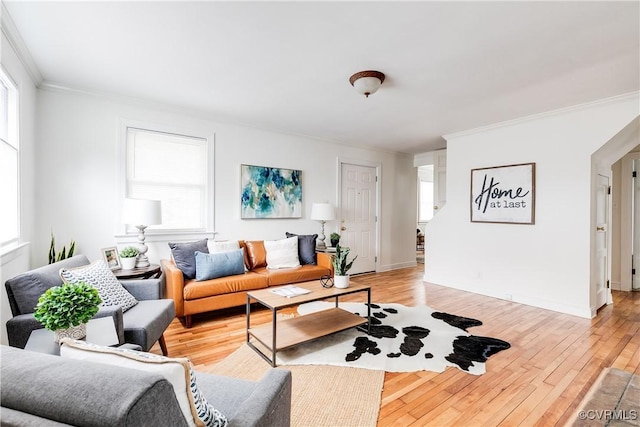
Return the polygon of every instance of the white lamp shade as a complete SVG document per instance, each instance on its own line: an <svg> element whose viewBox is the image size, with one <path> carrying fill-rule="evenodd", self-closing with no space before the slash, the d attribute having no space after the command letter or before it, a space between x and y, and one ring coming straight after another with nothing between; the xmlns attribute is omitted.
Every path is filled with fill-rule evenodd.
<svg viewBox="0 0 640 427"><path fill-rule="evenodd" d="M150 225L161 224L162 220L161 213L161 202L158 200L150 200L126 198L123 205L122 220L123 223L131 225L142 225L146 226Z"/></svg>
<svg viewBox="0 0 640 427"><path fill-rule="evenodd" d="M331 204L327 203L313 203L311 211L311 219L314 220L325 221L329 221L335 219L335 209Z"/></svg>
<svg viewBox="0 0 640 427"><path fill-rule="evenodd" d="M363 95L367 95L374 94L380 87L382 83L381 80L376 77L361 77L353 82L353 86L359 93Z"/></svg>

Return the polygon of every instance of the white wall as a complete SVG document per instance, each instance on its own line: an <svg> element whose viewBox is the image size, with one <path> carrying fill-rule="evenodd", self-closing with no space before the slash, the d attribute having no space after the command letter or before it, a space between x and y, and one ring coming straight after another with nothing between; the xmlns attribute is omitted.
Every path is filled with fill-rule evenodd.
<svg viewBox="0 0 640 427"><path fill-rule="evenodd" d="M626 96L454 135L447 136L447 205L427 226L426 270L425 281L585 317L591 317L590 268L592 172L591 155L638 115L638 95ZM536 162L536 225L470 223L470 170L474 168Z"/></svg>
<svg viewBox="0 0 640 427"><path fill-rule="evenodd" d="M28 243L33 237L33 229L35 213L34 174L35 168L34 164L36 116L36 88L5 34L3 28L0 51L1 65L14 81L18 88L19 94L19 115L20 125L19 129L20 147L20 208L21 214L20 221L22 242L26 245L7 253L0 254L0 297L0 317L3 326L11 315L4 283L8 279L23 271L28 270L30 266ZM7 344L6 331L4 325L0 330L0 340L1 344Z"/></svg>
<svg viewBox="0 0 640 427"><path fill-rule="evenodd" d="M78 252L86 254L92 260L99 258L101 248L115 245L121 225L118 219L117 208L119 201L119 164L118 155L119 121L124 120L161 124L205 134L215 134L215 239L282 239L286 231L300 233L318 233L320 224L308 219L312 202L325 200L336 204L337 184L337 158L345 158L380 163L382 167L381 202L380 270L416 265L413 251L416 203L416 175L411 156L343 146L325 141L215 122L201 115L180 113L163 107L75 92L41 88L38 92L38 136L37 179L39 215L36 220L36 235L33 246L34 261L41 264L46 262L50 230L53 229L60 245L76 239ZM242 163L301 169L303 182L303 219L281 220L240 220L240 167ZM153 263L169 255L167 241L190 240L195 236L149 237L151 243L148 255ZM326 224L327 235L338 227L338 221Z"/></svg>

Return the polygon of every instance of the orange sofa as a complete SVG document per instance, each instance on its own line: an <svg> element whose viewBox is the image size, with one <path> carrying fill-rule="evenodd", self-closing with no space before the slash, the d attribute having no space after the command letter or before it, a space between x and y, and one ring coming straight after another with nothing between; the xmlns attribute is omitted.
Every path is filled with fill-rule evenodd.
<svg viewBox="0 0 640 427"><path fill-rule="evenodd" d="M166 278L166 297L174 300L176 316L182 319L187 328L192 326L192 315L230 307L245 305L247 291L276 286L320 279L324 275L333 276L333 268L330 255L326 253L317 253L317 265L303 265L296 268L271 270L267 268L266 259L266 252L263 241L247 241L239 240L239 247L244 248L246 273L202 281L191 279L185 280L183 273L176 265L173 260L165 259L161 260L161 266Z"/></svg>

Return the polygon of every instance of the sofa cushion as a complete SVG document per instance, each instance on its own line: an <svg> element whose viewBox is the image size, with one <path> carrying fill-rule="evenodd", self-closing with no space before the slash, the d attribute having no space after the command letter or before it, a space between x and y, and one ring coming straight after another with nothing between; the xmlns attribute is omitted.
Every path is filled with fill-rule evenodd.
<svg viewBox="0 0 640 427"><path fill-rule="evenodd" d="M117 279L112 271L102 259L91 264L84 266L72 268L61 268L59 272L61 278L67 283L77 283L83 281L97 289L102 300L102 305L107 306L121 306L124 313L138 303L137 299L127 291Z"/></svg>
<svg viewBox="0 0 640 427"><path fill-rule="evenodd" d="M314 280L319 280L324 275L328 275L332 272L328 268L317 265L305 265L298 268L289 269L269 270L265 268L262 268L254 270L257 274L263 275L268 281L268 286L275 286L287 284L297 283Z"/></svg>
<svg viewBox="0 0 640 427"><path fill-rule="evenodd" d="M191 279L195 278L196 271L195 252L199 251L204 253L208 253L207 238L199 241L184 243L168 243L171 250L174 261L176 265L183 273L183 274L186 279Z"/></svg>
<svg viewBox="0 0 640 427"><path fill-rule="evenodd" d="M184 300L194 300L219 295L252 290L266 288L268 282L267 277L250 271L246 273L203 281L199 281L191 280L186 282L183 291Z"/></svg>
<svg viewBox="0 0 640 427"><path fill-rule="evenodd" d="M196 264L196 275L195 280L200 281L244 273L244 250L238 249L233 251L209 254L198 251L195 252Z"/></svg>
<svg viewBox="0 0 640 427"><path fill-rule="evenodd" d="M316 242L318 236L317 234L309 235L299 235L287 232L286 233L287 238L295 236L299 237L298 238L298 254L299 260L301 265L317 265Z"/></svg>
<svg viewBox="0 0 640 427"><path fill-rule="evenodd" d="M67 338L61 341L60 355L64 358L89 361L160 374L171 383L180 407L188 425L193 426L211 426L219 427L226 426L227 422L226 417L208 403L197 387L196 378L188 358L170 358L163 356L121 348L106 347Z"/></svg>
<svg viewBox="0 0 640 427"><path fill-rule="evenodd" d="M298 256L298 239L296 235L292 237L273 241L265 241L264 244L266 252L267 264L267 269L276 269L300 267L300 264Z"/></svg>
<svg viewBox="0 0 640 427"><path fill-rule="evenodd" d="M267 265L266 252L264 244L264 241L245 241L245 246L247 251L247 255L250 263L249 268L251 270L261 267L266 267Z"/></svg>

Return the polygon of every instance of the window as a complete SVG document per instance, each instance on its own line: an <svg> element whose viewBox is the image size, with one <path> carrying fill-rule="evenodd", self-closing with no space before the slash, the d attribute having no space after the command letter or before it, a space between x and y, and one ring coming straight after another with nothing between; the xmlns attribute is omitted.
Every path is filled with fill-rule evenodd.
<svg viewBox="0 0 640 427"><path fill-rule="evenodd" d="M0 199L3 203L2 216L0 223L0 248L19 242L20 235L19 212L19 154L18 131L18 95L16 87L8 76L0 68L0 178L1 186Z"/></svg>
<svg viewBox="0 0 640 427"><path fill-rule="evenodd" d="M213 197L210 182L212 174L209 165L214 164L209 158L209 141L205 138L175 134L131 127L126 128L126 197L144 199L160 200L162 205L162 224L148 227L151 229L185 231L206 231L214 228L208 219L213 217L210 203Z"/></svg>

